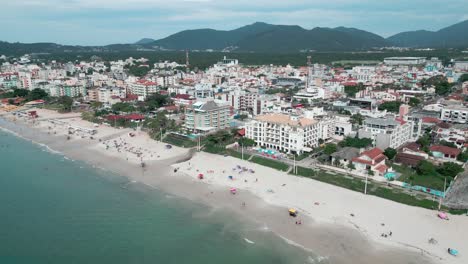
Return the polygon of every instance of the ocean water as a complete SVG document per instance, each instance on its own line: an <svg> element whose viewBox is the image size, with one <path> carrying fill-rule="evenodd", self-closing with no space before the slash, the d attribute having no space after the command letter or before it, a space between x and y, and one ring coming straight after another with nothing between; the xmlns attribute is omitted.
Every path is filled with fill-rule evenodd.
<svg viewBox="0 0 468 264"><path fill-rule="evenodd" d="M0 130L0 264L32 263L36 264L73 263L91 263L108 264L181 263L201 264L212 263L254 263L258 264L293 263L314 263L310 253L288 244L260 226L237 220L229 212L215 211L208 207L178 198L156 190L151 190L141 185L130 183L126 179L101 170L92 168L81 162L70 160L57 153L52 153L45 148Z"/></svg>

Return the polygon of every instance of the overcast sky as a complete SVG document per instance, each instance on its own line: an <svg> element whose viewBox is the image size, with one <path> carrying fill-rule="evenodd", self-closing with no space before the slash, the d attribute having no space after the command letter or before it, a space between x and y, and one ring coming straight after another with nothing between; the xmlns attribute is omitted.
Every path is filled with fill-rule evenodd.
<svg viewBox="0 0 468 264"><path fill-rule="evenodd" d="M228 30L259 21L275 24L299 25L307 29L315 27L335 27L340 26L353 27L373 32L386 37L403 31L423 29L436 30L468 19L468 4L467 0L345 0L203 0L26 0L0 0L0 26L0 40L12 42L54 42L62 44L98 45L117 43L132 43L145 37L158 39L185 29L208 28Z"/></svg>

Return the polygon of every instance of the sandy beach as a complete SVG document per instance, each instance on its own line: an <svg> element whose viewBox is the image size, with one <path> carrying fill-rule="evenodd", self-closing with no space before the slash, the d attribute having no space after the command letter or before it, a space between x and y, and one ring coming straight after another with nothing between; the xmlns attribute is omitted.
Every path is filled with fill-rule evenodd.
<svg viewBox="0 0 468 264"><path fill-rule="evenodd" d="M291 175L236 158L198 152L193 155L186 149L175 147L168 149L164 143L154 141L144 132L127 129L120 130L104 125L97 126L81 119L75 114L62 115L52 111L37 109L39 116L34 122L26 118L14 118L9 112L0 116L4 120L0 126L17 133L24 137L46 145L74 159L82 160L98 167L116 172L138 182L223 210L227 209L240 215L260 228L274 232L291 242L312 250L331 263L467 263L468 242L466 241L468 217L451 215L449 221L440 220L434 211L408 206L372 196L366 195L316 181ZM90 136L85 133L69 134L69 125L97 130L97 134ZM460 255L454 258L446 253L449 246L460 250ZM297 218L289 217L287 208L295 208L300 212ZM229 192L230 188L236 188L238 192L234 195ZM428 243L432 237L438 243ZM142 161L147 165L143 169L140 165ZM203 179L197 178L201 172ZM295 224L300 219L301 225ZM61 120L54 123L50 120Z"/></svg>

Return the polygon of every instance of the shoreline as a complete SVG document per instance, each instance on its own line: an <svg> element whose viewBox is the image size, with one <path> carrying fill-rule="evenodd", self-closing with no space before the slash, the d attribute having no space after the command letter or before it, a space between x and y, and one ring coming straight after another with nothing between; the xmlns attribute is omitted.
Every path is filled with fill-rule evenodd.
<svg viewBox="0 0 468 264"><path fill-rule="evenodd" d="M68 141L64 137L60 140L59 135L49 135L43 127L29 127L27 123L20 121L13 127L19 128L23 126L32 130L15 133L22 138L33 141L70 158L82 161L99 168L125 176L131 181L136 181L156 189L216 208L222 208L234 212L241 217L268 227L268 229L289 243L293 243L325 257L331 256L329 260L333 263L373 263L377 261L381 263L403 263L409 259L414 260L418 259L422 263L434 262L455 263L464 263L463 256L453 257L446 255L446 248L442 250L443 245L423 245L421 240L413 240L399 236L405 231L410 231L418 226L412 226L407 230L400 230L385 219L386 225L390 225L396 238L379 238L376 233L385 228L371 227L373 219L364 221L360 218L375 218L379 211L367 212L366 208L372 209L376 206L388 209L404 210L403 214L413 214L431 218L429 223L436 222L435 212L399 204L376 197L371 197L320 182L293 176L248 162L229 157L205 153L195 153L191 159L186 160L190 155L189 150L173 147L175 154L149 160L147 166L142 169L137 162L125 160L121 153L100 148L98 142L87 139L75 139ZM220 169L231 170L235 163L254 169L262 188L254 185L253 181L230 181L224 173L219 172ZM200 172L205 172L216 163L217 173L205 174L205 179L201 181L197 179L195 171L188 170L189 163L196 164ZM300 226L294 225L294 220L287 215L287 208L293 206L299 209L301 221L305 223ZM342 210L355 204L361 205L355 217L349 218L350 210ZM451 228L449 234L462 237L463 226L461 229ZM461 225L468 223L466 217L451 216ZM227 191L229 186L238 188L239 193L234 196ZM272 196L264 190L268 188L274 188L275 192ZM462 253L467 245L455 245ZM161 145L156 151L162 151L164 143L153 143ZM310 205L304 204L303 200L311 198ZM172 172L174 167L180 168L177 173ZM431 227L439 230L441 224ZM314 200L320 200L318 205L314 205ZM153 174L153 170L159 174L156 178ZM240 206L245 201L247 206ZM333 256L338 251L343 251Z"/></svg>

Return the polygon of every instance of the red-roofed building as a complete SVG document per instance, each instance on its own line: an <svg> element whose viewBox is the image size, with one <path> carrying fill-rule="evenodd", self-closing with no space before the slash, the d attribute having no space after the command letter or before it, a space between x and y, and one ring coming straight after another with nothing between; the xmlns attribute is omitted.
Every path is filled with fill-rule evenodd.
<svg viewBox="0 0 468 264"><path fill-rule="evenodd" d="M133 121L138 121L136 122L143 121L145 118L146 117L140 114L130 114L128 115L109 115L107 116L107 120L114 122L115 121L123 119Z"/></svg>
<svg viewBox="0 0 468 264"><path fill-rule="evenodd" d="M386 157L381 149L377 148L373 148L373 149L362 152L358 157L352 159L352 162L356 169L356 170L364 173L368 171L373 171L375 175L383 176L388 168L385 164Z"/></svg>
<svg viewBox="0 0 468 264"><path fill-rule="evenodd" d="M423 117L422 120L423 123L428 124L437 124L441 122L441 120L437 118L431 117Z"/></svg>
<svg viewBox="0 0 468 264"><path fill-rule="evenodd" d="M187 106L192 104L197 100L190 95L188 94L178 94L173 98L174 104L175 104L179 106L182 105Z"/></svg>
<svg viewBox="0 0 468 264"><path fill-rule="evenodd" d="M448 161L456 161L457 156L461 153L461 150L457 148L450 147L441 145L435 145L430 147L430 151L431 151L433 157L436 158Z"/></svg>

